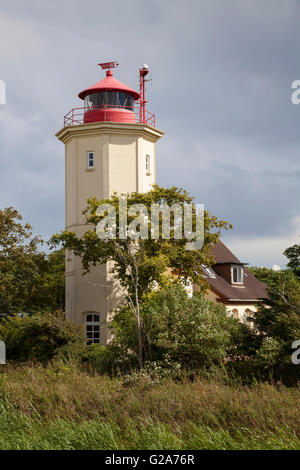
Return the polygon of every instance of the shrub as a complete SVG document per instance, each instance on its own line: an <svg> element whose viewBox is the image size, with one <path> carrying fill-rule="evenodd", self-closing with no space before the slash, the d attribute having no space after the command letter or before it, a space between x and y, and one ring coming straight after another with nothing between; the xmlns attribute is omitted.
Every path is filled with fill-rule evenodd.
<svg viewBox="0 0 300 470"><path fill-rule="evenodd" d="M7 359L20 362L38 360L36 361L46 362L51 359L57 354L61 348L71 344L83 344L84 340L82 329L69 320L64 318L62 314L38 314L22 318L15 316L10 317L0 322L0 337L6 344Z"/></svg>
<svg viewBox="0 0 300 470"><path fill-rule="evenodd" d="M111 376L126 373L128 373L133 367L131 363L132 355L129 351L126 351L116 344L103 345L99 344L70 343L58 349L58 356L63 359L69 361L76 361L77 364L82 366L89 371L102 375L106 374Z"/></svg>
<svg viewBox="0 0 300 470"><path fill-rule="evenodd" d="M241 342L245 337L243 325L226 314L225 306L205 300L201 294L189 299L183 287L175 284L167 286L156 292L151 293L143 304L141 310L143 333L144 359L148 361L165 361L167 357L173 363L177 363L184 369L197 370L201 368L210 368L223 363L229 354L238 354ZM138 350L135 319L128 308L119 311L115 316L113 324L115 335L114 343L134 352L137 357Z"/></svg>

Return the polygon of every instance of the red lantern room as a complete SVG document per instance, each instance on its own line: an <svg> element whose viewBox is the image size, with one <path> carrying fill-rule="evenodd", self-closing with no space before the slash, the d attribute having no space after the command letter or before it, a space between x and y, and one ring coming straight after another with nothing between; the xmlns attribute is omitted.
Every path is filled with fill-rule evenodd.
<svg viewBox="0 0 300 470"><path fill-rule="evenodd" d="M107 121L123 123L136 123L136 119L134 111L134 102L140 98L140 94L127 86L113 77L112 68L119 64L113 62L111 63L99 64L103 69L107 69L105 78L79 93L78 97L84 100L84 106L85 110L84 115L84 123Z"/></svg>
<svg viewBox="0 0 300 470"><path fill-rule="evenodd" d="M78 108L74 108L64 116L64 126L69 126L99 122L108 122L129 123L133 124L137 123L149 125L155 127L155 115L147 110L145 106L147 102L145 98L145 84L147 81L148 67L146 64L139 70L140 84L140 93L137 92L113 77L113 73L111 69L118 66L117 61L99 64L103 69L106 69L106 77L95 84L84 90L79 93L78 97L84 101L84 107Z"/></svg>

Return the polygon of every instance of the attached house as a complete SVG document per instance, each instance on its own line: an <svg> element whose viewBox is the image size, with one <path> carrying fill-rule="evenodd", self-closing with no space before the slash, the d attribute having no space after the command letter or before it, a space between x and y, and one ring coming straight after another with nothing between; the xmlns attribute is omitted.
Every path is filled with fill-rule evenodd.
<svg viewBox="0 0 300 470"><path fill-rule="evenodd" d="M227 311L240 320L246 322L248 317L256 310L257 303L262 302L264 298L267 298L267 293L265 285L256 279L255 277L246 266L247 263L241 262L226 246L223 242L218 241L211 250L216 262L210 268L203 267L204 276L209 285L209 289L206 295L208 299L216 302L220 302L226 305Z"/></svg>

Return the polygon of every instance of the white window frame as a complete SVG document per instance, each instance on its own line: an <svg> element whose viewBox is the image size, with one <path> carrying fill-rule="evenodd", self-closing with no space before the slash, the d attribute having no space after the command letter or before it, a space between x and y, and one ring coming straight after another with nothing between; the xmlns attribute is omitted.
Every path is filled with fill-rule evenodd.
<svg viewBox="0 0 300 470"><path fill-rule="evenodd" d="M214 272L212 268L208 267L204 266L206 265L201 265L206 275L207 275L211 278L216 278L216 274Z"/></svg>
<svg viewBox="0 0 300 470"><path fill-rule="evenodd" d="M145 161L145 163L146 173L150 173L151 165L151 159L149 154L146 154Z"/></svg>
<svg viewBox="0 0 300 470"><path fill-rule="evenodd" d="M101 344L100 343L100 314L95 312L89 312L85 314L85 332L86 342L90 344L91 343Z"/></svg>
<svg viewBox="0 0 300 470"><path fill-rule="evenodd" d="M86 166L87 170L93 170L95 167L95 152L93 151L88 151L86 155ZM93 155L92 160L90 160L90 155ZM92 166L90 166L90 161L92 161Z"/></svg>
<svg viewBox="0 0 300 470"><path fill-rule="evenodd" d="M231 280L232 284L236 284L241 285L243 284L243 267L241 266L231 266ZM234 281L234 269L240 270L241 276L240 274L240 278L241 280ZM239 278L238 274L237 277L238 278Z"/></svg>

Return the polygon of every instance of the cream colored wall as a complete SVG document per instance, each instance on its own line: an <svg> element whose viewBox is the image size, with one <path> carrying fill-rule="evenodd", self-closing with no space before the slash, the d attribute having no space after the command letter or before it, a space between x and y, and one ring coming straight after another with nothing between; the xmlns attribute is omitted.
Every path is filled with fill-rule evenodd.
<svg viewBox="0 0 300 470"><path fill-rule="evenodd" d="M242 305L236 304L238 305L226 305L226 309L228 313L229 314L235 317L236 317L236 313L238 315L238 319L243 322L246 323L247 321L247 317L251 317L252 314L257 311L257 309L255 305L251 304Z"/></svg>
<svg viewBox="0 0 300 470"><path fill-rule="evenodd" d="M148 191L155 181L155 143L164 133L149 126L137 124L97 123L87 124L63 128L55 135L65 144L66 198L66 228L81 237L88 228L82 212L87 206L86 201L89 197L106 198L116 192L120 194L137 191L142 192ZM105 344L108 336L107 323L117 305L120 298L120 290L112 284L107 266L93 267L88 275L83 275L81 261L69 251L66 255L66 315L77 324L84 324L86 313L93 312L100 314L101 324L100 334L101 342ZM87 169L87 154L91 150L95 155L95 169ZM146 154L150 155L150 175L146 174L145 158Z"/></svg>
<svg viewBox="0 0 300 470"><path fill-rule="evenodd" d="M152 186L156 181L156 172L155 149L155 144L152 142L143 138L138 138L138 177L139 183L138 192L146 192L150 190ZM150 170L148 173L146 170L146 155L150 155Z"/></svg>
<svg viewBox="0 0 300 470"><path fill-rule="evenodd" d="M247 321L246 320L246 316L251 316L251 312L252 313L256 312L256 307L253 303L249 304L238 304L238 303L233 305L225 304L227 313L233 316L243 322ZM205 298L213 302L218 302L219 297L216 293L209 289L205 294ZM250 310L250 313L245 312Z"/></svg>

